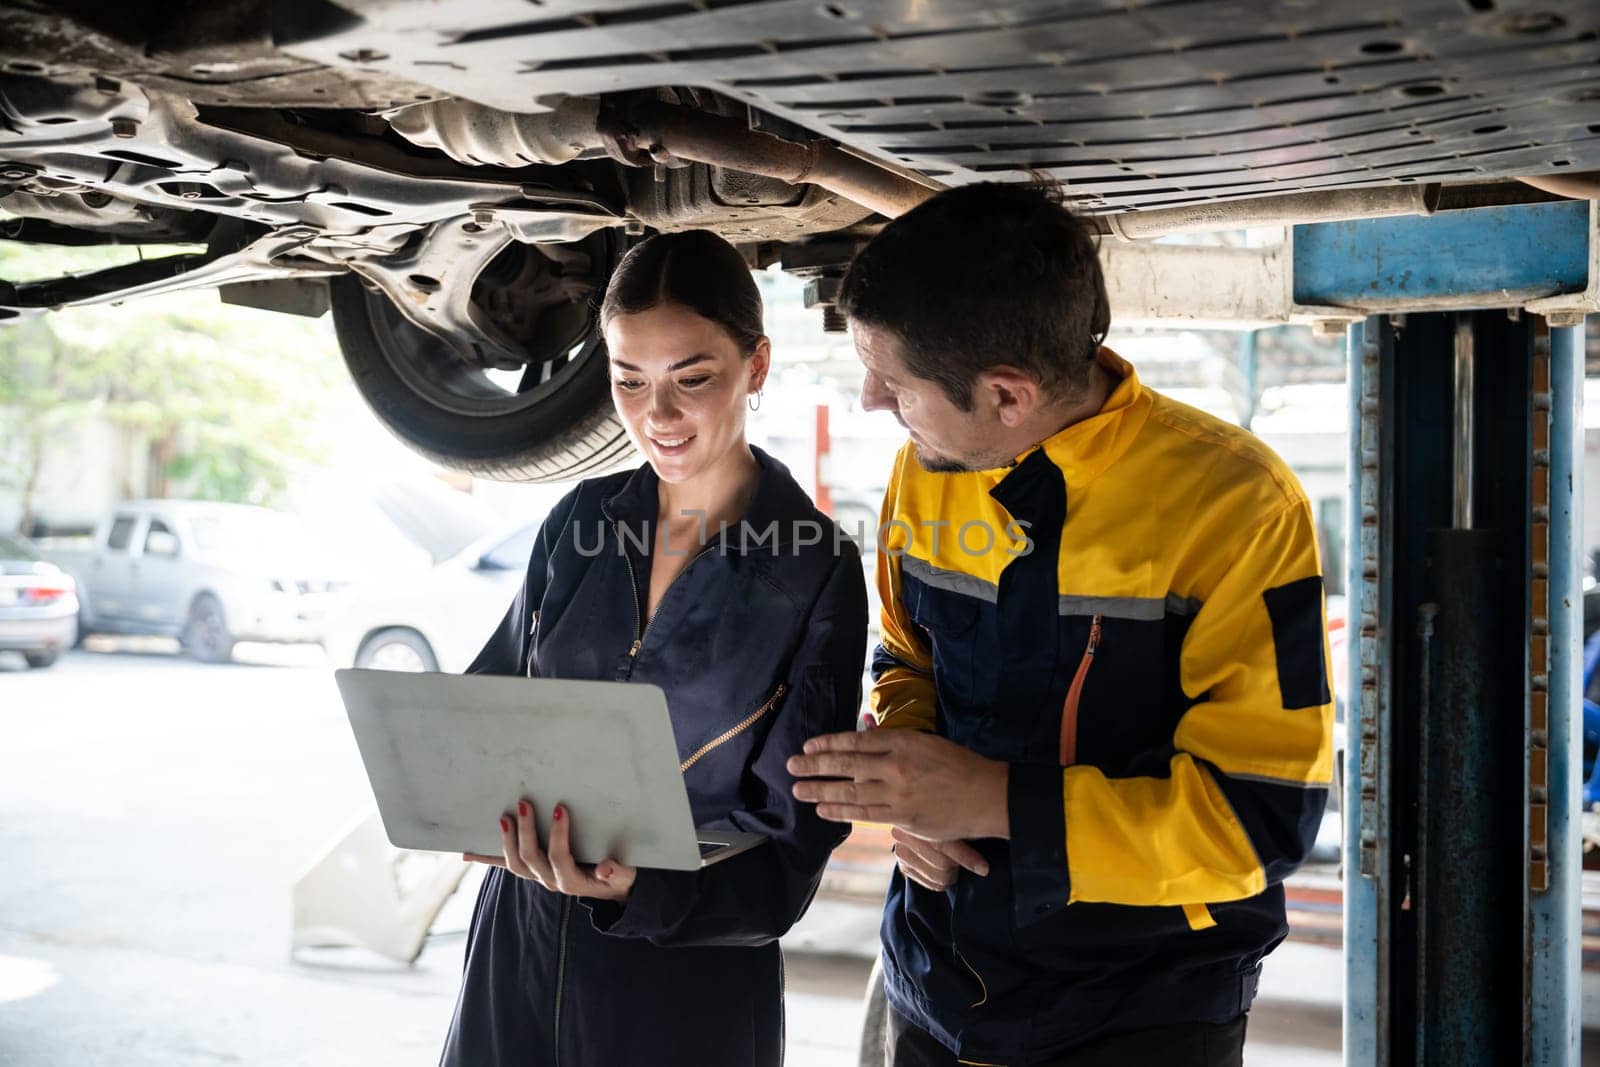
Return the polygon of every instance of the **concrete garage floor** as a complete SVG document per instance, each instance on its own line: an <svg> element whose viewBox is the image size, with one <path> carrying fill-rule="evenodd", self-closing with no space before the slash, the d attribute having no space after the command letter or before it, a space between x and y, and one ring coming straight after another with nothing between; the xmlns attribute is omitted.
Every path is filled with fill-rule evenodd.
<svg viewBox="0 0 1600 1067"><path fill-rule="evenodd" d="M371 800L326 661L316 649L243 648L251 663L209 667L174 655L164 642L100 644L92 651L76 651L48 670L30 671L0 655L0 1065L340 1065L433 1063L453 1004L472 893L458 892L435 925L436 933L413 968L355 949L289 953L289 886ZM875 916L819 906L789 941L788 1062L793 1067L853 1067ZM1290 944L1269 961L1264 995L1252 1017L1246 1064L1338 1064L1341 961L1337 952Z"/></svg>

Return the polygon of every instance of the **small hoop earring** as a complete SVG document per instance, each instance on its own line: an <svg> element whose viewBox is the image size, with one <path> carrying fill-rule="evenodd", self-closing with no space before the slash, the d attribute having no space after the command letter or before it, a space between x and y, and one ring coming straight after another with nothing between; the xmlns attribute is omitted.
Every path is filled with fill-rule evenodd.
<svg viewBox="0 0 1600 1067"><path fill-rule="evenodd" d="M746 400L750 411L754 412L760 409L763 396L763 391L758 389L751 399Z"/></svg>

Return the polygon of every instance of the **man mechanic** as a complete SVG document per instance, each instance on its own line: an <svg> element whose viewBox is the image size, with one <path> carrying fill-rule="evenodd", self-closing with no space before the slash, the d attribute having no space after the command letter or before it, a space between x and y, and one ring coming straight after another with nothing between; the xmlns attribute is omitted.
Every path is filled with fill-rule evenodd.
<svg viewBox="0 0 1600 1067"><path fill-rule="evenodd" d="M864 366L863 407L893 412L911 438L898 454L883 503L877 576L883 607L870 704L879 730L813 737L789 763L796 795L830 819L891 823L898 860L882 924L889 1064L1238 1064L1261 961L1286 935L1283 881L1309 853L1330 787L1332 715L1321 572L1309 501L1288 466L1251 434L1145 388L1130 365L1102 345L1111 317L1094 242L1081 223L1042 189L982 183L944 192L888 225L852 262L839 299Z"/></svg>

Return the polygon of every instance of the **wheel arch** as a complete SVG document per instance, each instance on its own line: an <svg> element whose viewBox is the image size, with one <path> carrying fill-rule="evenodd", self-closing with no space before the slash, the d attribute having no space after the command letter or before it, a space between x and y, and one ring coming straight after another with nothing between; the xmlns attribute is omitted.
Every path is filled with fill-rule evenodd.
<svg viewBox="0 0 1600 1067"><path fill-rule="evenodd" d="M372 641L381 634L393 632L407 634L419 640L437 665L439 660L437 643L429 638L428 635L414 625L401 623L388 623L369 626L355 644L351 656L352 663L357 663Z"/></svg>

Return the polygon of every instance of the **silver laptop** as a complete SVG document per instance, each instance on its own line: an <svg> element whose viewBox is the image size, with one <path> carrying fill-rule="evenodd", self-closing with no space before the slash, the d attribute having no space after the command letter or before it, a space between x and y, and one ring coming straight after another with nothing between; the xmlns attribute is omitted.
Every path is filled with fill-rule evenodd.
<svg viewBox="0 0 1600 1067"><path fill-rule="evenodd" d="M571 812L574 856L580 864L612 859L636 867L691 870L726 859L766 840L764 834L697 830L692 819L665 697L654 685L513 677L341 669L334 673L390 842L401 848L496 855L504 853L497 821L526 796L535 806L542 841L547 841L552 811L559 802Z"/></svg>

